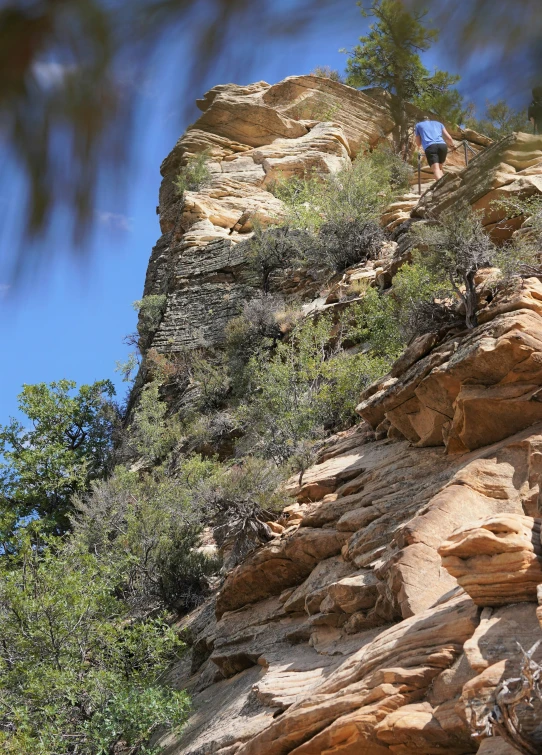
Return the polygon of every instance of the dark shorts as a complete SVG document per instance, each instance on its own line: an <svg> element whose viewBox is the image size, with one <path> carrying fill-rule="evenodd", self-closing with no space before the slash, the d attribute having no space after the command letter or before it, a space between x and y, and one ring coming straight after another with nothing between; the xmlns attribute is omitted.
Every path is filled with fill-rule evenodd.
<svg viewBox="0 0 542 755"><path fill-rule="evenodd" d="M447 145L444 143L435 143L431 144L426 148L425 153L428 163L431 166L436 163L443 164L446 160L448 149Z"/></svg>

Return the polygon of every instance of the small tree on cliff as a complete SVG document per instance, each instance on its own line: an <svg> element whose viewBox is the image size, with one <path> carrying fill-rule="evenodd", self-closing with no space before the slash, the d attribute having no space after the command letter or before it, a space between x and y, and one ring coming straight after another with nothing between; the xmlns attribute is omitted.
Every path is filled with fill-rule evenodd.
<svg viewBox="0 0 542 755"><path fill-rule="evenodd" d="M473 211L468 205L447 214L430 225L420 224L413 228L427 250L423 254L422 263L433 276L443 281L448 281L452 292L461 301L464 308L466 328L474 328L477 324L477 295L475 281L475 274L479 269L492 265L497 257L498 250L485 231L479 214Z"/></svg>
<svg viewBox="0 0 542 755"><path fill-rule="evenodd" d="M347 83L357 87L378 86L396 96L391 104L392 114L399 128L399 145L403 155L407 156L409 136L409 120L407 116L406 103L419 101L420 106L438 109L438 115L443 118L459 118L458 107L462 97L449 87L458 81L458 77L437 70L432 77L421 62L420 53L427 51L438 38L438 30L427 28L423 23L426 12L410 13L405 9L401 0L373 0L366 9L360 1L361 12L366 17L372 17L376 20L371 26L368 35L360 37L360 43L350 53L347 62Z"/></svg>

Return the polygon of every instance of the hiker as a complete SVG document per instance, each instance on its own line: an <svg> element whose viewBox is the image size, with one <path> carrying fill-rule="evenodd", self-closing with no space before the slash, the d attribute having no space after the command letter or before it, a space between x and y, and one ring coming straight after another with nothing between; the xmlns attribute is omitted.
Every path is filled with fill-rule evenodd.
<svg viewBox="0 0 542 755"><path fill-rule="evenodd" d="M453 150L457 149L452 138L442 123L425 116L422 121L416 124L415 131L415 138L418 148L423 147L428 163L432 170L436 180L439 180L443 175L442 168L447 156L448 146Z"/></svg>
<svg viewBox="0 0 542 755"><path fill-rule="evenodd" d="M532 89L533 100L528 109L528 118L533 125L533 133L538 134L542 133L542 87L536 87Z"/></svg>

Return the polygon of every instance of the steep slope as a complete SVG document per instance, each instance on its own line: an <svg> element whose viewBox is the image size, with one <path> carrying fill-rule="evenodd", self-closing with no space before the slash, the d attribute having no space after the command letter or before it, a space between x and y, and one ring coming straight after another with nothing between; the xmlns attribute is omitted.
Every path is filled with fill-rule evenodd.
<svg viewBox="0 0 542 755"><path fill-rule="evenodd" d="M358 410L364 422L328 441L317 464L305 473L301 486L290 483L293 498L271 543L257 549L227 575L220 592L179 623L193 650L171 674L176 684L191 690L195 711L183 735L164 740L168 755L340 755L511 753L519 751L500 738L487 737L483 727L501 680L517 676L524 658L516 642L528 650L542 635L537 613L537 588L542 582L539 502L542 468L542 283L535 277L503 291L484 305L476 330L450 329L416 339L384 379L364 391ZM220 345L226 321L236 315L251 286L238 243L251 233L255 216L264 224L281 215L281 203L264 187L279 174L300 174L314 166L321 172L336 172L360 151L393 134L393 123L384 93L363 93L322 78L293 77L275 85L219 86L201 100L202 117L184 135L164 163L159 207L163 234L151 258L144 294L166 293L168 305L151 345L163 352ZM484 209L499 193L528 194L542 191L542 138L517 133L480 153L465 170L457 152L450 173L419 200L411 195L383 217L400 243L359 275L387 286L406 257L401 246L401 223L467 203ZM198 192L187 192L182 203L172 183L187 156L205 150L211 155L212 183ZM542 747L540 707L522 710L520 734ZM488 230L509 236L523 220L504 228L500 218L488 215ZM482 136L468 134L476 150L488 145ZM327 289L314 307L334 298ZM307 302L316 295L311 285L304 291Z"/></svg>

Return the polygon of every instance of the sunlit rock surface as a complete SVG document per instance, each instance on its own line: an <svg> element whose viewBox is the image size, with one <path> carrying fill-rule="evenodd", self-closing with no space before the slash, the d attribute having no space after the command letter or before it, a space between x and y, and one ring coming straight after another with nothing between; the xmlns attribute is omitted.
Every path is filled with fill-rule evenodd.
<svg viewBox="0 0 542 755"><path fill-rule="evenodd" d="M392 137L394 128L389 95L379 90L360 91L330 80L311 75L291 77L273 86L262 82L247 86L221 85L209 91L197 104L204 113L184 134L160 167L163 176L158 209L162 234L153 252L147 273L144 294L167 294L167 308L152 345L162 352L217 345L223 336L224 326L236 314L249 293L252 282L247 280L242 247L235 249L239 242L249 238L256 221L264 225L279 221L283 211L282 203L267 189L277 178L310 173L333 173L349 165L358 154ZM210 183L197 191L186 191L182 201L173 184L186 160L204 151L209 155ZM416 186L413 191L397 199L384 214L382 222L385 229L392 230L409 218L419 199ZM318 296L322 281L312 281L304 275L294 276L282 286L285 294L299 296L308 301ZM456 138L468 137L473 150L482 150L483 136L457 132ZM458 152L450 155L449 170L461 170L465 158ZM381 273L381 268L374 264L374 277ZM424 171L424 184L431 174Z"/></svg>

